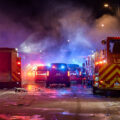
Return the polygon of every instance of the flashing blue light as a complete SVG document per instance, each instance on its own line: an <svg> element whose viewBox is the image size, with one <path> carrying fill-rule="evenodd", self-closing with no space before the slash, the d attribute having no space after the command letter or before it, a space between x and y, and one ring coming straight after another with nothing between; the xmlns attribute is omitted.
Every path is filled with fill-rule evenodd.
<svg viewBox="0 0 120 120"><path fill-rule="evenodd" d="M61 69L64 69L66 67L63 65L62 64Z"/></svg>

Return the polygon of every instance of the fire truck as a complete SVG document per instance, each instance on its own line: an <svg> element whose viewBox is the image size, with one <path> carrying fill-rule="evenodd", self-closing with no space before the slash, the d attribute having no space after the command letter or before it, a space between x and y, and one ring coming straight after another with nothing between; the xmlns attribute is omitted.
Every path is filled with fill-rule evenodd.
<svg viewBox="0 0 120 120"><path fill-rule="evenodd" d="M18 53L16 49L14 48L0 48L0 88L14 88L21 87L21 59L22 58L18 57Z"/></svg>
<svg viewBox="0 0 120 120"><path fill-rule="evenodd" d="M94 71L93 80L93 92L94 94L99 93L97 92L101 90L105 91L120 90L120 37L108 37L107 39L102 41L102 45L103 44L105 45L105 49L104 50L100 50L99 52L94 53L95 57Z"/></svg>

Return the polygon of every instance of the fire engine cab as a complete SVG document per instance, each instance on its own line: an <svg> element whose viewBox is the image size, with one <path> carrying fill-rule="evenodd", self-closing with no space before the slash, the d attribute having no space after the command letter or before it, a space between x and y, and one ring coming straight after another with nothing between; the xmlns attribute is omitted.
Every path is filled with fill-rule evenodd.
<svg viewBox="0 0 120 120"><path fill-rule="evenodd" d="M99 90L120 90L120 37L108 37L107 40L103 40L102 43L103 44L105 45L106 49L100 51L95 53L95 62L94 67L93 88L93 92L95 95L98 91Z"/></svg>

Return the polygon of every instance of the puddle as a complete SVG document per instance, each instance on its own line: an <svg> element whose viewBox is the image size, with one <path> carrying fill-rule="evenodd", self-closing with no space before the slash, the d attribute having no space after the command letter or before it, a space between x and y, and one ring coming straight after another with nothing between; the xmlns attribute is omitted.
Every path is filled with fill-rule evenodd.
<svg viewBox="0 0 120 120"><path fill-rule="evenodd" d="M61 108L31 108L35 110L36 110L49 111L63 111L63 109Z"/></svg>
<svg viewBox="0 0 120 120"><path fill-rule="evenodd" d="M88 113L77 113L79 114L75 113L70 113L69 111L65 111L63 112L53 112L55 113L51 112L45 112L43 113L42 111L41 115L28 115L30 116L26 115L27 116L23 115L22 116L19 112L19 115L12 115L6 114L8 115L2 114L0 114L0 120L76 120L74 119L81 120L109 120L108 116L107 118L105 114L101 113L96 114Z"/></svg>
<svg viewBox="0 0 120 120"><path fill-rule="evenodd" d="M28 116L20 116L16 115L14 116L1 114L0 116L0 120L46 120L42 117L40 116L42 115L38 115Z"/></svg>
<svg viewBox="0 0 120 120"><path fill-rule="evenodd" d="M86 120L94 120L92 119L97 120L109 120L109 117L105 115L107 114L101 113L70 113L69 111L66 111L59 113L66 116L77 116L81 118L86 118Z"/></svg>

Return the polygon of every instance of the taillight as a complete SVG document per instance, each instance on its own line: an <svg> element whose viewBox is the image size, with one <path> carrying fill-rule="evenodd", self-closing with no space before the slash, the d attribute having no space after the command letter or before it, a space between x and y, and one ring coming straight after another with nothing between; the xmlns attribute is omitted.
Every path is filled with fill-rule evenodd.
<svg viewBox="0 0 120 120"><path fill-rule="evenodd" d="M49 71L47 71L47 76L49 76Z"/></svg>
<svg viewBox="0 0 120 120"><path fill-rule="evenodd" d="M84 80L86 80L85 76L83 79Z"/></svg>
<svg viewBox="0 0 120 120"><path fill-rule="evenodd" d="M57 66L52 66L53 69L57 68L55 67Z"/></svg>
<svg viewBox="0 0 120 120"><path fill-rule="evenodd" d="M67 75L70 76L70 71L69 72L68 70Z"/></svg>

